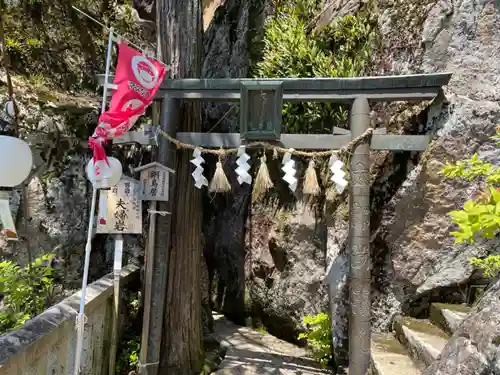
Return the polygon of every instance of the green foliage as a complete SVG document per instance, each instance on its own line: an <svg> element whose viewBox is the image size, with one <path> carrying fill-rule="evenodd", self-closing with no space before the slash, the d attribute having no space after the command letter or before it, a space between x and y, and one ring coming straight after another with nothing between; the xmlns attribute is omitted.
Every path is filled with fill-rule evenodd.
<svg viewBox="0 0 500 375"><path fill-rule="evenodd" d="M484 259L474 258L471 259L471 264L478 268L478 269L482 270L485 276L493 279L500 270L500 255L491 255Z"/></svg>
<svg viewBox="0 0 500 375"><path fill-rule="evenodd" d="M27 267L22 267L10 261L6 261L0 262L0 294L4 294L4 306L0 311L0 333L5 332L23 325L25 321L35 316L42 311L48 303L50 303L54 296L54 282L52 276L54 271L50 264L53 255L49 254L44 254L32 263L31 276Z"/></svg>
<svg viewBox="0 0 500 375"><path fill-rule="evenodd" d="M122 350L117 361L116 370L116 374L126 374L133 370L137 369L139 363L140 343L140 336L131 340L127 341L123 351Z"/></svg>
<svg viewBox="0 0 500 375"><path fill-rule="evenodd" d="M336 19L329 25L314 31L312 21L321 10L322 1L312 0L284 0L278 5L274 17L269 17L265 25L265 34L263 44L263 58L253 66L253 75L257 77L279 78L288 77L349 77L363 75L370 66L372 58L372 46L375 35L376 23L368 5L359 14ZM347 110L340 105L324 103L306 103L284 103L283 112L283 123L287 132L296 133L330 133L333 127L346 122Z"/></svg>
<svg viewBox="0 0 500 375"><path fill-rule="evenodd" d="M449 178L463 178L468 181L472 181L480 177L486 177L486 182L490 184L496 184L500 183L500 168L494 166L490 163L482 161L477 154L474 154L471 159L459 161L452 164L448 162L441 172Z"/></svg>
<svg viewBox="0 0 500 375"><path fill-rule="evenodd" d="M468 241L472 243L476 236L489 239L493 239L495 235L500 229L500 191L490 186L488 191L484 192L478 200L468 200L464 205L463 210L457 210L449 213L454 223L458 225L459 230L451 233L456 238L456 242L460 243Z"/></svg>
<svg viewBox="0 0 500 375"><path fill-rule="evenodd" d="M268 334L268 333L265 327L258 327L257 326L256 331L262 334Z"/></svg>
<svg viewBox="0 0 500 375"><path fill-rule="evenodd" d="M95 88L95 75L103 71L108 36L103 33L102 27L86 18L70 7L73 5L95 17L104 23L114 27L116 31L128 38L141 43L136 16L129 1L121 0L107 1L85 0L55 0L51 1L33 0L9 1L3 8L0 1L0 10L4 18L6 49L11 61L11 67L14 73L29 77L35 74L42 74L47 80L47 85L70 89ZM109 3L109 12L101 13L101 5Z"/></svg>
<svg viewBox="0 0 500 375"><path fill-rule="evenodd" d="M322 313L314 316L304 316L304 323L307 328L306 332L299 334L298 339L305 339L313 355L313 357L325 367L333 360L332 348L331 319L328 314Z"/></svg>
<svg viewBox="0 0 500 375"><path fill-rule="evenodd" d="M477 154L474 154L471 159L459 161L455 163L447 163L441 172L446 176L450 178L462 178L468 181L472 181L476 179L484 180L485 185L484 191L475 198L467 201L464 205L462 210L456 210L449 213L453 223L457 224L458 230L451 233L455 238L455 243L460 243L467 242L472 243L478 238L493 239L496 234L500 231L500 188L495 186L500 183L500 168L480 159ZM471 264L483 271L485 276L492 278L500 271L500 256L496 255L490 255L484 259L474 258L471 259ZM492 139L500 140L500 127L498 127L496 136Z"/></svg>
<svg viewBox="0 0 500 375"><path fill-rule="evenodd" d="M126 313L127 318L123 330L122 339L119 345L115 373L118 375L127 375L136 371L139 363L140 346L142 322L139 315L140 299L140 293L138 292L133 293L127 292Z"/></svg>

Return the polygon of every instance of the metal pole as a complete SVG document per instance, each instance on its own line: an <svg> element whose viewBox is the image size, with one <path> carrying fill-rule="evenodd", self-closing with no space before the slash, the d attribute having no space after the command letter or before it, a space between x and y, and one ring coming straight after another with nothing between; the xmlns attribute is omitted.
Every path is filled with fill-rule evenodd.
<svg viewBox="0 0 500 375"><path fill-rule="evenodd" d="M110 352L109 371L109 375L114 375L116 370L116 357L118 340L120 301L120 276L122 268L123 244L123 236L119 233L115 238L114 267L113 266L114 286L114 295L113 293L114 300L112 322L112 330Z"/></svg>
<svg viewBox="0 0 500 375"><path fill-rule="evenodd" d="M93 187L91 206L89 220L86 246L85 247L85 258L83 274L79 313L77 316L76 326L77 330L77 337L75 357L74 368L74 375L78 375L81 370L81 358L84 335L85 317L84 313L86 293L90 259L90 255L92 246L92 239L94 219L97 196L97 188ZM108 87L107 84L108 78L110 71L110 65L113 36L113 31L111 28L108 38L108 46L106 58L106 64L105 81L101 107L101 114L105 111L106 106L107 92Z"/></svg>
<svg viewBox="0 0 500 375"><path fill-rule="evenodd" d="M362 143L356 148L351 157L350 164L350 170L351 182L349 190L350 214L349 232L350 252L350 298L351 314L349 322L349 375L365 375L370 365L371 322L370 324L371 306L370 284L371 278L370 237L370 177L369 173L370 155L370 143ZM369 128L370 122L369 106L368 101L365 97L358 97L352 105L350 118L351 134L353 139L361 135Z"/></svg>
<svg viewBox="0 0 500 375"><path fill-rule="evenodd" d="M90 260L92 234L94 219L97 195L97 189L93 188L90 213L89 216L89 221L86 246L85 247L85 257L83 273L81 294L80 301L79 312L77 316L76 326L77 330L77 338L75 354L74 370L73 374L78 375L80 372L82 348L83 344L84 334L85 317L84 313L86 293Z"/></svg>
<svg viewBox="0 0 500 375"><path fill-rule="evenodd" d="M145 294L144 303L144 313L139 363L139 375L157 375L159 366L166 293L168 264L171 240L170 236L172 215L156 215L151 213L146 263L146 271L144 283ZM180 105L180 101L165 96L162 103L161 114L162 130L175 137ZM176 158L176 148L164 137L159 137L158 142L158 162L175 170ZM157 209L161 211L172 212L173 201L164 202L152 202L150 207L153 213ZM169 197L174 197L175 184L171 182L169 186Z"/></svg>
<svg viewBox="0 0 500 375"><path fill-rule="evenodd" d="M106 106L107 97L108 83L108 79L110 72L111 57L112 53L113 39L113 35L114 29L111 27L109 30L108 41L106 59L105 76L105 80L103 86L103 96L101 106L101 114L105 112Z"/></svg>

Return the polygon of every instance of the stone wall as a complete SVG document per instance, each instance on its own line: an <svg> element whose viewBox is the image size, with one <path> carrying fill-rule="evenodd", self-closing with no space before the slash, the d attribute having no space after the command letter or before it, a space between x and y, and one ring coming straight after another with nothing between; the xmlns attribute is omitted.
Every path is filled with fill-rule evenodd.
<svg viewBox="0 0 500 375"><path fill-rule="evenodd" d="M24 326L0 337L0 374L5 375L64 375L72 373L74 364L76 340L75 320L79 309L80 291L45 311L40 315L27 322ZM111 273L89 285L87 291L85 313L88 319L85 330L82 359L82 375L108 375L113 303L113 274ZM121 287L125 286L138 276L138 266L126 266L121 273ZM119 321L122 328L125 316L121 316Z"/></svg>

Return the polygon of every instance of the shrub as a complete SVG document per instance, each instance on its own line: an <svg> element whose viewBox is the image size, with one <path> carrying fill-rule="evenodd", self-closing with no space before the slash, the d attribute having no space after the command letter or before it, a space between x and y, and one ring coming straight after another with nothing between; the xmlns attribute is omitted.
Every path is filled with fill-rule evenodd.
<svg viewBox="0 0 500 375"><path fill-rule="evenodd" d="M336 19L329 25L319 30L314 30L312 20L320 13L322 1L312 0L280 0L274 15L266 20L264 39L262 43L262 59L253 66L252 74L257 77L275 78L290 77L349 77L362 75L371 66L372 47L376 24L368 4L359 14ZM338 104L318 103L283 103L283 123L286 131L292 133L331 133L332 128L340 123L344 123L347 117L347 110Z"/></svg>
<svg viewBox="0 0 500 375"><path fill-rule="evenodd" d="M116 373L120 375L129 373L136 370L139 364L140 342L140 337L139 336L127 341L123 349L119 354L116 367Z"/></svg>
<svg viewBox="0 0 500 375"><path fill-rule="evenodd" d="M314 359L321 363L324 368L333 361L332 346L331 319L329 315L324 313L319 314L314 316L305 316L303 321L307 328L306 332L299 334L298 339L305 339L307 343L308 347L311 351Z"/></svg>
<svg viewBox="0 0 500 375"><path fill-rule="evenodd" d="M458 225L458 230L451 233L455 238L455 243L461 243L465 242L472 243L478 238L493 239L496 234L500 232L500 188L496 185L500 183L500 168L482 160L476 154L470 159L461 161L454 163L447 163L441 172L446 176L450 178L462 178L468 181L481 179L484 183L484 191L474 199L468 200L464 205L462 210L453 211L449 213L454 223ZM490 255L484 259L474 258L470 259L472 264L483 271L486 277L493 278L500 270L500 255ZM500 127L497 127L497 134L492 138L498 141L500 138Z"/></svg>
<svg viewBox="0 0 500 375"><path fill-rule="evenodd" d="M3 307L0 311L0 334L23 325L25 321L35 316L43 311L47 304L52 301L54 294L53 269L50 264L53 256L50 254L45 254L33 261L30 274L28 267L23 267L10 261L4 261L0 262L0 294L4 294Z"/></svg>

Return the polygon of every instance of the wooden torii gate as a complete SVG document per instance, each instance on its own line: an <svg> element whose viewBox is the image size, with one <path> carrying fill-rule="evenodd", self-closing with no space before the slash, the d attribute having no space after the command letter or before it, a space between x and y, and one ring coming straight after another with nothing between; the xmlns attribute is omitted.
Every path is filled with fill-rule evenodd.
<svg viewBox="0 0 500 375"><path fill-rule="evenodd" d="M285 148L313 150L327 150L340 149L352 140L361 135L370 127L370 102L411 101L433 100L443 85L447 85L452 73L435 73L412 75L346 78L294 78L272 79L181 79L164 81L156 97L163 102L162 129L167 132L176 126L178 119L176 115L180 100L240 102L240 133L176 133L176 139L185 143L210 148L235 148L250 141L263 140L274 142ZM349 253L350 257L349 276L351 313L349 323L349 375L365 375L370 365L371 343L371 286L370 229L370 150L425 151L430 141L430 135L387 135L383 129L377 129L372 136L370 143L363 143L356 148L350 160L349 206ZM281 134L282 101L296 101L339 102L350 105L350 131L344 131L339 134L320 135L316 134ZM164 283L167 270L166 262L154 262L153 266L147 268L145 285L154 289L146 292L143 338L148 338L141 352L141 363L157 362L159 358L163 312L165 287L159 287ZM150 144L150 137L140 132L131 132L118 139L115 143L137 142L141 144ZM164 254L150 254L150 259L164 258ZM266 108L257 115L251 108ZM114 77L109 77L110 84ZM104 77L100 76L102 85Z"/></svg>

